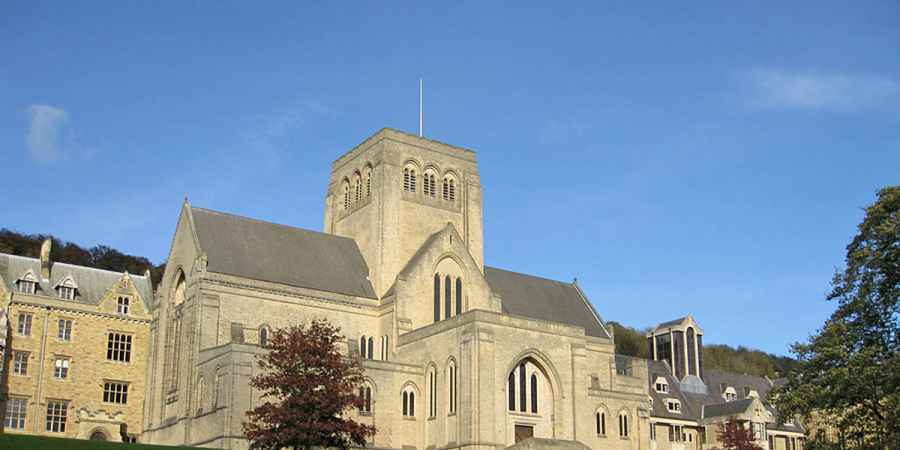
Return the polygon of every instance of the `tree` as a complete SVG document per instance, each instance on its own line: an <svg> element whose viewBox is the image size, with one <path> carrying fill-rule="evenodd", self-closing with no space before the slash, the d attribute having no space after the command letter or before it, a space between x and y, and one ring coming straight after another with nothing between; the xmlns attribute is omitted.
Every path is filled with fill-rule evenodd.
<svg viewBox="0 0 900 450"><path fill-rule="evenodd" d="M251 379L251 386L262 391L265 402L247 413L249 421L243 424L245 435L251 442L251 449L278 450L282 448L303 449L322 447L345 449L351 446L364 446L367 437L376 434L373 426L358 423L346 417L349 410L362 407L364 399L356 392L363 382L362 369L357 359L347 358L338 351L337 343L342 339L337 328L325 320L314 320L307 326L301 324L274 331L267 344L268 352L258 357L257 363L262 372Z"/></svg>
<svg viewBox="0 0 900 450"><path fill-rule="evenodd" d="M752 433L750 429L744 427L732 417L726 422L719 426L718 435L719 440L722 444L724 450L763 450L761 447L754 443Z"/></svg>
<svg viewBox="0 0 900 450"><path fill-rule="evenodd" d="M847 247L845 268L834 275L827 299L837 303L836 309L821 329L806 342L794 344L792 350L798 357L799 365L789 376L786 384L774 392L778 408L782 415L825 416L833 419L850 448L884 448L900 440L900 307L900 186L883 188L878 194L876 202L868 208L856 235Z"/></svg>

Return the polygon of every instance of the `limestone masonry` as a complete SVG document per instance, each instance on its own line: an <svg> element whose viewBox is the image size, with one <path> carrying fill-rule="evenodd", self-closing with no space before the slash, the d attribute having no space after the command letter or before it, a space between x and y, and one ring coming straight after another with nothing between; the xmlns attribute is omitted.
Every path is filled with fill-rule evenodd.
<svg viewBox="0 0 900 450"><path fill-rule="evenodd" d="M702 330L691 316L661 324L647 335L650 361L615 355L614 335L576 282L566 283L490 267L484 259L482 190L475 152L385 128L334 161L325 201L324 234L194 207L186 201L181 209L162 281L152 296L147 275L120 274L0 254L0 292L5 300L9 325L4 378L5 431L234 449L248 448L241 429L247 411L262 400L248 384L259 368L253 362L273 329L322 317L338 325L346 336L344 352L363 361L366 405L352 415L379 430L367 447L386 449L448 449L561 448L684 450L717 447L717 425L733 416L752 431L764 449L801 449L805 430L797 424L776 425L775 413L765 398L775 381L751 376L702 370ZM66 377L57 377L61 360L66 361Z"/></svg>

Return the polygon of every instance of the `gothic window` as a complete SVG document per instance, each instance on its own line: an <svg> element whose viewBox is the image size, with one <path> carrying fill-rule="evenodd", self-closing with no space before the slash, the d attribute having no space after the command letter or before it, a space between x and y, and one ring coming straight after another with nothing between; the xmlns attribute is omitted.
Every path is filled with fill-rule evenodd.
<svg viewBox="0 0 900 450"><path fill-rule="evenodd" d="M455 293L456 299L455 297L456 303L456 315L460 315L462 308L462 279L458 277L456 280L456 289Z"/></svg>
<svg viewBox="0 0 900 450"><path fill-rule="evenodd" d="M369 359L374 359L374 338L370 336L367 341L367 345L366 358Z"/></svg>
<svg viewBox="0 0 900 450"><path fill-rule="evenodd" d="M269 335L269 330L267 326L262 326L259 330L259 344L261 347L265 347L268 345Z"/></svg>
<svg viewBox="0 0 900 450"><path fill-rule="evenodd" d="M415 417L415 394L411 387L404 388L402 395L402 415L405 417Z"/></svg>
<svg viewBox="0 0 900 450"><path fill-rule="evenodd" d="M452 309L451 308L451 284L452 286L451 278L448 274L445 278L444 308L444 318L450 318Z"/></svg>
<svg viewBox="0 0 900 450"><path fill-rule="evenodd" d="M457 370L454 361L451 361L448 368L449 392L448 391L449 403L449 413L453 415L456 411L457 397Z"/></svg>
<svg viewBox="0 0 900 450"><path fill-rule="evenodd" d="M519 409L522 413L526 411L526 368L524 362L519 364Z"/></svg>
<svg viewBox="0 0 900 450"><path fill-rule="evenodd" d="M372 396L371 387L367 386L364 386L359 389L359 395L362 403L360 407L360 413L365 414L371 413L372 409Z"/></svg>
<svg viewBox="0 0 900 450"><path fill-rule="evenodd" d="M385 335L381 337L381 358L384 362L388 360L389 348L389 339L387 335Z"/></svg>
<svg viewBox="0 0 900 450"><path fill-rule="evenodd" d="M202 412L203 404L203 398L204 380L202 376L199 376L197 382L197 390L195 402L196 406L197 412Z"/></svg>
<svg viewBox="0 0 900 450"><path fill-rule="evenodd" d="M366 359L368 358L367 351L367 340L365 335L360 336L359 346L359 350L361 358Z"/></svg>
<svg viewBox="0 0 900 450"><path fill-rule="evenodd" d="M531 396L531 412L536 414L538 409L538 387L537 374L533 373L530 380Z"/></svg>
<svg viewBox="0 0 900 450"><path fill-rule="evenodd" d="M606 435L606 426L605 422L606 416L605 412L601 411L597 411L595 415L596 427L596 433L601 436Z"/></svg>
<svg viewBox="0 0 900 450"><path fill-rule="evenodd" d="M451 176L447 176L443 179L442 188L442 196L443 200L450 201L455 201L455 179Z"/></svg>
<svg viewBox="0 0 900 450"><path fill-rule="evenodd" d="M175 287L173 291L173 303L177 306L184 302L186 293L186 285L184 273L179 269L176 279Z"/></svg>
<svg viewBox="0 0 900 450"><path fill-rule="evenodd" d="M434 322L440 321L440 275L435 273L434 278Z"/></svg>
<svg viewBox="0 0 900 450"><path fill-rule="evenodd" d="M629 437L629 430L628 415L626 411L623 411L619 413L618 421L619 423L619 437Z"/></svg>
<svg viewBox="0 0 900 450"><path fill-rule="evenodd" d="M358 204L361 200L363 195L362 188L362 183L361 176L359 172L355 172L354 177L354 203Z"/></svg>
<svg viewBox="0 0 900 450"><path fill-rule="evenodd" d="M433 367L429 369L429 382L428 389L429 387L428 400L429 412L428 416L431 418L435 417L437 409L436 404L436 393L437 389L436 384L436 373Z"/></svg>
<svg viewBox="0 0 900 450"><path fill-rule="evenodd" d="M413 167L407 166L409 167L404 168L403 177L404 175L403 183L403 187L404 191L409 192L416 192L416 182L417 184L416 175L416 169Z"/></svg>
<svg viewBox="0 0 900 450"><path fill-rule="evenodd" d="M350 185L348 180L345 178L342 184L343 196L343 208L346 210L350 209L351 205L351 200Z"/></svg>

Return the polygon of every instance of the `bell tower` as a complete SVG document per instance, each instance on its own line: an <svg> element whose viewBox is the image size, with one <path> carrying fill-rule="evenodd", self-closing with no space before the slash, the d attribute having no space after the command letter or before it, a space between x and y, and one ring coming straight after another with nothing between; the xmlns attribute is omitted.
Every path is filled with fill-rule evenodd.
<svg viewBox="0 0 900 450"><path fill-rule="evenodd" d="M327 233L354 238L366 261L375 291L380 298L391 288L397 275L427 239L450 223L465 241L469 252L483 273L483 200L475 153L471 150L453 146L385 127L337 159L333 164L326 200L324 229Z"/></svg>

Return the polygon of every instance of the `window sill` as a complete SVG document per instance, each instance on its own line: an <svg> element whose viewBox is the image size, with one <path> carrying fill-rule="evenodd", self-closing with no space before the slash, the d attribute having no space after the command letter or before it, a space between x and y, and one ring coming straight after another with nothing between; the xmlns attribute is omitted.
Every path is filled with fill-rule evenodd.
<svg viewBox="0 0 900 450"><path fill-rule="evenodd" d="M448 413L448 417L453 417L457 415L458 414L454 411Z"/></svg>
<svg viewBox="0 0 900 450"><path fill-rule="evenodd" d="M408 421L416 421L416 417L414 416L403 416L403 420Z"/></svg>

